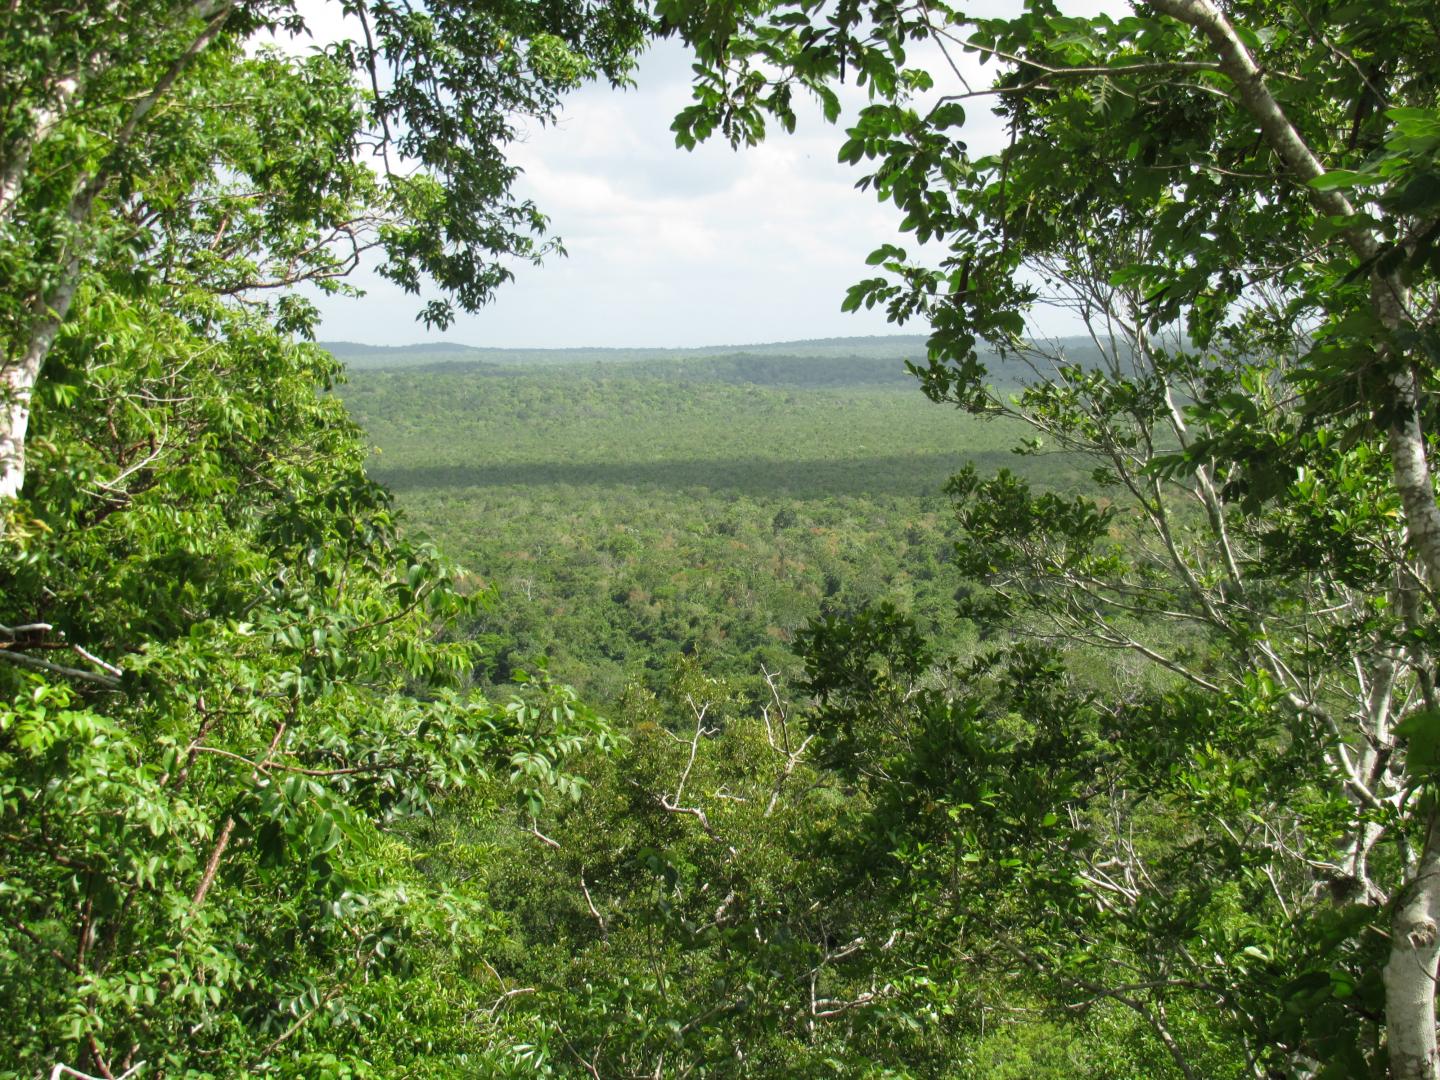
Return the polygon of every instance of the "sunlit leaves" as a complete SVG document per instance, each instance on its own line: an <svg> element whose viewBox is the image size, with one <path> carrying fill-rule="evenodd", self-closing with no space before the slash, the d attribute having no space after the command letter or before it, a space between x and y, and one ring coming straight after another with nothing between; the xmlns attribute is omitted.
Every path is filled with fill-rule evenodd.
<svg viewBox="0 0 1440 1080"><path fill-rule="evenodd" d="M337 370L325 353L284 340L262 317L231 309L202 293L149 289L138 299L96 288L84 292L35 403L35 465L25 511L46 525L40 541L6 564L6 624L49 619L55 634L124 665L120 692L83 692L3 671L9 703L0 714L0 818L9 837L1 902L8 922L38 929L4 936L0 979L12 999L32 1002L36 1023L9 1030L9 1058L52 1053L80 1063L92 1035L102 1049L139 1042L156 1063L230 1073L250 1071L288 1029L280 1057L299 1059L352 1024L384 1025L397 1013L350 1017L343 1002L363 981L424 969L442 922L450 938L470 940L486 926L473 901L426 879L398 830L497 777L527 807L580 791L567 762L584 748L607 745L608 728L568 693L540 678L514 703L492 703L464 689L479 659L474 644L440 640L439 628L473 608L435 549L402 536L387 495L364 476L365 448L339 401L324 392Z"/></svg>

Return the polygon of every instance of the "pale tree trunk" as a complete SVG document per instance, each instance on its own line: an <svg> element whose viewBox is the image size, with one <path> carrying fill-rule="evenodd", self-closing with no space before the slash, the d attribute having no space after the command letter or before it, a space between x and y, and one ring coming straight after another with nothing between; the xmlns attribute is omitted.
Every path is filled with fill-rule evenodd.
<svg viewBox="0 0 1440 1080"><path fill-rule="evenodd" d="M31 397L38 374L40 357L35 349L28 351L22 362L7 366L0 375L0 423L0 501L17 498L23 485L25 464L24 456ZM0 517L0 535L4 530L4 520Z"/></svg>
<svg viewBox="0 0 1440 1080"><path fill-rule="evenodd" d="M19 497L25 478L25 446L32 396L40 371L73 299L79 280L79 257L72 257L60 283L48 298L32 327L23 355L0 369L0 501ZM0 536L4 531L4 519L0 516Z"/></svg>
<svg viewBox="0 0 1440 1080"><path fill-rule="evenodd" d="M1387 435L1387 444L1395 485L1402 502L1408 539L1422 562L1432 587L1440 586L1440 510L1435 499L1433 478L1426 454L1425 439L1419 416L1419 399L1414 371L1408 366L1392 378L1395 418L1391 421Z"/></svg>
<svg viewBox="0 0 1440 1080"><path fill-rule="evenodd" d="M1392 910L1391 954L1385 969L1385 1015L1391 1075L1395 1080L1440 1080L1440 1060L1435 1021L1437 964L1440 960L1440 843L1432 816L1417 865ZM1392 370L1389 399L1374 411L1387 417L1387 445L1395 488L1402 502L1408 540L1433 586L1440 586L1440 516L1420 418L1418 384L1414 367L1385 347L1378 359ZM1263 73L1225 14L1209 0L1146 0L1151 7L1198 30L1210 42L1223 72L1230 78L1245 109L1253 116L1269 146L1302 185L1323 175L1326 171L1267 87ZM1397 277L1372 271L1371 308L1388 331L1410 326L1409 293ZM1370 230L1354 225L1341 236L1361 260L1373 264L1382 247ZM1319 191L1311 187L1308 196L1324 214L1350 219L1355 210L1340 190Z"/></svg>
<svg viewBox="0 0 1440 1080"><path fill-rule="evenodd" d="M1266 85L1264 75L1225 15L1208 0L1147 0L1152 7L1198 29L1213 43L1221 69L1235 83L1241 102L1256 121L1269 146L1303 185L1324 175L1326 170L1304 141ZM1413 369L1406 365L1391 378L1392 399L1386 403L1390 420L1388 444L1396 487L1402 499L1410 541L1432 580L1440 584L1440 507L1436 503L1420 420ZM1382 324L1391 331L1410 326L1408 289L1394 276L1375 274L1372 279L1371 306ZM1349 219L1356 210L1341 191L1309 189L1309 197L1324 214ZM1363 261L1373 261L1382 251L1380 243L1370 231L1357 225L1342 232L1343 240ZM1382 355L1382 361L1399 359Z"/></svg>
<svg viewBox="0 0 1440 1080"><path fill-rule="evenodd" d="M5 148L5 156L0 165L0 225L4 225L11 216L18 201L33 150L38 145L42 144L64 117L80 85L79 75L70 74L55 80L50 96L51 103L34 111L30 131L20 136Z"/></svg>
<svg viewBox="0 0 1440 1080"><path fill-rule="evenodd" d="M19 356L5 359L0 369L0 504L18 497L24 483L26 466L25 449L33 391L47 355L70 309L81 275L80 235L100 186L97 177L74 194L68 210L70 235L67 239L69 254L60 270L59 280L48 293L35 299L29 331ZM0 537L5 534L5 515L0 509Z"/></svg>
<svg viewBox="0 0 1440 1080"><path fill-rule="evenodd" d="M32 321L19 355L0 358L0 538L5 533L4 503L17 497L23 487L26 468L25 449L32 397L43 363L68 312L79 284L85 229L95 199L112 175L104 164L92 175L78 180L67 211L69 234L63 239L68 253L57 283L35 300ZM196 0L181 7L180 17L208 20L198 33L173 61L149 91L133 103L126 121L113 136L112 156L128 145L151 110L172 88L189 64L218 37L234 7L234 0ZM80 84L78 76L68 75L56 80L52 105L34 114L32 132L8 148L6 160L0 163L0 225L6 224L13 216L24 181L30 155L39 141L51 134L74 99Z"/></svg>
<svg viewBox="0 0 1440 1080"><path fill-rule="evenodd" d="M1440 964L1440 840L1432 814L1415 877L1400 894L1393 908L1391 953L1384 970L1386 1000L1387 1040L1392 1076L1400 1080L1435 1080L1440 1077L1440 1054L1437 1049L1434 1013L1437 968Z"/></svg>
<svg viewBox="0 0 1440 1080"><path fill-rule="evenodd" d="M48 295L37 299L33 321L17 355L0 360L0 503L18 497L25 477L25 446L33 391L45 358L73 298L79 263L67 265L60 284ZM33 150L45 141L60 123L80 86L79 76L68 75L55 80L48 103L31 113L31 128L4 148L4 158L0 165L0 228L10 223L17 207ZM0 535L4 534L4 517L0 514Z"/></svg>

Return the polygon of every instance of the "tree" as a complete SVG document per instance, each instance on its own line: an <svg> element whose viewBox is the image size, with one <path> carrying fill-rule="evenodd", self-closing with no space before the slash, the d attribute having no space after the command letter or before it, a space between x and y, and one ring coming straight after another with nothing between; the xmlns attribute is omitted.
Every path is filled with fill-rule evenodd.
<svg viewBox="0 0 1440 1080"><path fill-rule="evenodd" d="M1069 18L1044 1L1011 18L982 18L943 4L853 4L822 23L805 4L754 9L678 3L662 10L688 35L709 39L695 105L676 122L681 144L718 129L737 142L759 138L768 116L792 125L795 88L811 88L834 114L833 82L851 72L873 92L840 156L870 165L864 184L897 206L919 241L944 246L938 258L888 245L871 256L887 273L856 285L846 304L884 305L893 319L926 318L933 328L924 385L934 398L977 411L1015 410L1067 446L1093 455L1124 507L1035 496L1007 481L961 483L962 519L998 573L1071 639L1137 652L1222 704L1279 707L1297 745L1308 746L1315 790L1340 794L1349 809L1338 858L1374 909L1387 912L1390 955L1384 964L1385 1041L1393 1076L1436 1076L1434 981L1440 953L1440 847L1431 777L1434 585L1440 566L1429 426L1435 348L1437 155L1436 46L1428 4L1215 6L1206 0L1152 0L1123 17ZM1059 359L1014 406L988 391L977 345L1034 357L1023 314L1041 299L1047 274L1094 320L1120 324L1101 364L1088 370ZM970 100L989 99L1008 127L1004 150L975 157L962 140ZM923 41L958 82L935 94L936 76L906 54ZM994 65L994 81L978 89L967 82L960 55ZM1127 516L1159 547L1117 544L1114 529Z"/></svg>
<svg viewBox="0 0 1440 1080"><path fill-rule="evenodd" d="M435 550L403 534L387 494L364 476L365 443L331 391L340 369L326 354L292 340L313 324L314 308L286 290L305 280L333 290L365 249L384 251L383 272L415 291L429 274L445 295L424 310L432 322L481 303L510 272L505 261L546 251L538 210L508 194L514 171L502 156L519 114L548 119L563 89L594 73L621 78L645 19L628 5L345 5L364 37L293 58L258 46L263 31L301 29L286 3L10 5L0 17L0 231L0 368L6 380L0 463L6 529L0 554L0 859L0 994L12 1011L0 1060L30 1076L63 1065L116 1076L144 1061L161 1074L334 1076L411 1067L450 1076L467 1061L505 1066L513 1049L503 1028L464 1020L471 1005L448 976L490 926L484 897L427 879L414 832L440 799L474 795L486 775L533 814L547 796L579 791L563 763L583 746L606 745L608 729L567 691L539 680L509 703L470 692L477 651L444 628L474 605Z"/></svg>
<svg viewBox="0 0 1440 1080"><path fill-rule="evenodd" d="M1035 1025L995 1046L980 1009L1029 1011L1035 999L1027 980L970 973L953 940L936 930L946 906L925 884L952 849L918 840L909 861L891 860L890 845L910 806L931 802L928 820L948 820L951 757L930 759L940 789L872 782L863 774L875 760L904 768L895 739L835 752L824 768L811 758L821 735L786 701L772 673L759 700L748 700L735 683L706 676L693 657L672 665L673 685L659 696L635 687L616 707L629 735L620 753L584 764L593 785L583 804L548 807L535 834L448 819L449 874L482 873L503 903L511 940L479 979L507 999L510 1015L528 1014L537 1068L566 1066L589 1075L679 1073L710 1077L800 1074L949 1077L1002 1047L1016 1076L1170 1076L1162 1052L1147 1054L1132 1025L1114 1024L1092 1066L1080 1045L1101 1023L1073 1025L1070 1042L1054 1042L1054 1029ZM971 752L993 740L950 713L917 739L926 751ZM978 695L959 709L1002 724L1009 699L982 679L986 705ZM965 863L968 878L1011 878L1011 869ZM988 760L975 773L993 780L1009 761Z"/></svg>
<svg viewBox="0 0 1440 1080"><path fill-rule="evenodd" d="M929 992L953 1013L981 1012L998 997L1001 1015L1039 997L1068 1019L1113 1007L1131 1012L1150 1040L1115 1030L1100 1045L1118 1076L1123 1058L1139 1057L1137 1075L1242 1076L1275 1054L1277 1031L1265 1022L1274 985L1236 985L1237 936L1252 949L1264 917L1236 918L1264 906L1264 894L1238 873L1235 845L1213 845L1215 829L1204 817L1175 826L1171 799L1199 776L1183 736L1198 728L1223 748L1240 733L1234 719L1199 716L1185 698L1119 702L1072 677L1056 649L1027 642L965 658L934 653L909 618L883 604L813 621L797 642L816 707L810 723L818 757L857 791L854 868L865 868L911 964L935 983ZM1116 730L1168 726L1176 733L1141 762L1117 743ZM1215 798L1207 809L1214 811L1235 812Z"/></svg>
<svg viewBox="0 0 1440 1080"><path fill-rule="evenodd" d="M623 0L586 5L437 3L418 11L404 4L342 0L333 5L352 19L361 40L336 42L303 61L245 53L268 32L296 35L306 31L292 0L88 0L80 5L14 4L0 18L5 73L0 124L0 216L7 282L0 311L0 367L6 394L0 421L0 499L13 499L21 490L30 395L87 271L99 262L117 260L132 272L208 283L227 296L274 295L306 280L333 289L369 248L383 251L381 273L415 293L429 277L443 294L425 304L424 319L444 327L457 305L473 312L510 273L509 259L536 260L555 245L542 239L545 219L537 207L510 194L516 170L503 156L519 116L550 120L563 91L594 75L622 80L647 26L644 10ZM309 316L299 299L283 293L275 304L288 328L301 329ZM163 192L145 181L158 173L172 181Z"/></svg>
<svg viewBox="0 0 1440 1080"><path fill-rule="evenodd" d="M315 349L287 343L260 318L201 296L179 309L81 294L37 393L29 502L44 531L5 571L7 617L0 734L0 821L6 840L0 992L24 1020L7 1026L4 1059L40 1072L61 1061L104 1076L146 1060L152 1069L230 1075L265 1069L317 1076L328 1052L356 1064L380 1046L397 1059L429 1058L442 1075L456 1054L483 1049L488 1034L448 1019L442 994L420 992L430 973L482 936L486 909L474 894L424 878L407 828L488 775L508 780L522 805L575 787L560 765L581 746L604 741L604 727L565 692L540 686L523 701L494 704L464 690L476 658L472 644L444 641L436 630L470 608L435 551L401 537L387 496L364 477L365 446L337 400L323 392L334 363ZM394 1000L356 1004L383 983Z"/></svg>

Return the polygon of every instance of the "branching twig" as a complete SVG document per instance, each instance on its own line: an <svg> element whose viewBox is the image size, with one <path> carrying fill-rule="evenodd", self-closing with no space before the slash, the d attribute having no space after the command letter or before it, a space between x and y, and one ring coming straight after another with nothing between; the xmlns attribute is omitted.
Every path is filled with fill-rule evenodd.
<svg viewBox="0 0 1440 1080"><path fill-rule="evenodd" d="M96 1077L79 1071L69 1066L57 1063L50 1072L49 1080L61 1080L67 1076L73 1080L106 1080L102 1077ZM139 1072L148 1062L142 1061L135 1064L118 1076L114 1076L112 1080L126 1080L138 1076ZM107 1072L106 1077L112 1076Z"/></svg>
<svg viewBox="0 0 1440 1080"><path fill-rule="evenodd" d="M596 921L599 928L602 940L608 940L608 927L605 919L594 904L585 876L584 867L580 871L580 885L589 911Z"/></svg>
<svg viewBox="0 0 1440 1080"><path fill-rule="evenodd" d="M62 676L79 681L91 683L112 690L120 690L121 680L113 675L64 666L44 660L10 649L0 649L0 660L18 666Z"/></svg>
<svg viewBox="0 0 1440 1080"><path fill-rule="evenodd" d="M561 844L552 838L540 832L536 822L532 819L530 827L527 831L550 847L557 850L561 850Z"/></svg>

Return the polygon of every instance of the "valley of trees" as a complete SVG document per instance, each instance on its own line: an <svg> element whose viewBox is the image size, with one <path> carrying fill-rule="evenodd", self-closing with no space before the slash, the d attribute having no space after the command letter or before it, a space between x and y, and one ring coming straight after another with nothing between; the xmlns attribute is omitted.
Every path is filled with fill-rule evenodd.
<svg viewBox="0 0 1440 1080"><path fill-rule="evenodd" d="M965 583L952 567L947 480L970 460L998 468L1013 464L1014 427L960 416L927 403L895 354L889 360L731 357L634 362L612 367L458 366L352 372L340 394L379 450L370 472L395 493L413 522L476 575L488 603L465 634L488 642L487 678L503 684L513 668L546 656L560 677L597 701L614 702L632 682L659 691L679 654L701 654L711 673L762 682L762 670L793 666L791 635L824 607L846 610L886 598L901 599L932 627L958 627L953 596Z"/></svg>
<svg viewBox="0 0 1440 1080"><path fill-rule="evenodd" d="M1122 12L1072 15L1043 0L998 15L934 1L334 1L354 39L286 52L265 43L305 29L290 0L79 0L0 9L0 1022L0 1077L147 1077L1440 1077L1434 990L1440 963L1440 708L1436 687L1440 520L1433 470L1440 343L1440 28L1432 2L1138 0ZM843 306L880 308L912 337L741 350L525 352L320 348L305 287L343 293L362 262L409 291L436 332L555 249L542 209L515 195L506 145L588 79L624 84L647 41L668 35L694 52L694 100L674 121L678 146L784 138L803 96L848 132L841 156L916 242L879 248ZM1050 304L1089 327L1081 341L1046 342L1026 320ZM983 109L1004 121L1004 149L972 153L965 119ZM839 85L864 87L868 104L842 115Z"/></svg>

